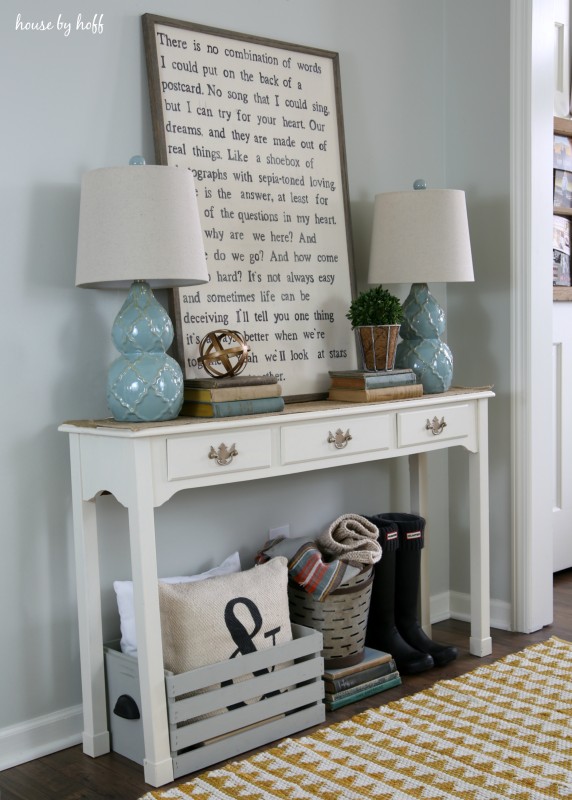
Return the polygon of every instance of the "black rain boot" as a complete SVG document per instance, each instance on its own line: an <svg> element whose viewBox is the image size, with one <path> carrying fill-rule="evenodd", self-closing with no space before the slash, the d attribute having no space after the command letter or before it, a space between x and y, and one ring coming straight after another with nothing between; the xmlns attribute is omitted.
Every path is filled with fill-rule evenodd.
<svg viewBox="0 0 572 800"><path fill-rule="evenodd" d="M417 514L384 514L386 520L396 523L399 531L399 546L396 556L396 591L395 616L397 629L407 643L418 650L431 655L436 666L444 665L457 658L457 649L452 646L438 644L428 637L420 626L418 618L418 605L420 578L421 553L424 543L425 520Z"/></svg>
<svg viewBox="0 0 572 800"><path fill-rule="evenodd" d="M382 554L381 560L374 567L374 577L366 635L366 645L375 649L390 653L395 661L399 672L404 675L422 672L432 668L434 664L432 657L415 649L403 640L397 629L395 622L395 578L396 552L399 542L397 526L380 516L365 517L378 527Z"/></svg>

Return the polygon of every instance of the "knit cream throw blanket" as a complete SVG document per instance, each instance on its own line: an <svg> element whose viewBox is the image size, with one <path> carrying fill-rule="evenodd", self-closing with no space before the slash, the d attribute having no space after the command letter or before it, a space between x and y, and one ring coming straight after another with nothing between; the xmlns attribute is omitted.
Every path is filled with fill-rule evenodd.
<svg viewBox="0 0 572 800"><path fill-rule="evenodd" d="M554 637L452 680L440 681L431 688L364 713L301 738L284 740L277 746L249 758L199 776L176 787L153 790L140 800L365 800L540 800L572 798L572 683L572 644Z"/></svg>
<svg viewBox="0 0 572 800"><path fill-rule="evenodd" d="M347 563L354 566L372 565L381 559L382 551L381 546L378 541L379 532L376 526L364 517L356 514L345 514L334 520L327 530L318 537L316 543L324 555Z"/></svg>

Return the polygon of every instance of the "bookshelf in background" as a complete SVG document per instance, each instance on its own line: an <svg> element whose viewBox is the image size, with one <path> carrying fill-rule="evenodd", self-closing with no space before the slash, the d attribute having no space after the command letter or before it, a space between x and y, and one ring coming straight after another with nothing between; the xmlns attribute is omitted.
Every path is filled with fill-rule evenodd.
<svg viewBox="0 0 572 800"><path fill-rule="evenodd" d="M572 137L572 119L558 117L554 117L554 135ZM553 286L553 301L572 301L572 286ZM553 210L554 215L565 217L572 219L572 208L555 206Z"/></svg>

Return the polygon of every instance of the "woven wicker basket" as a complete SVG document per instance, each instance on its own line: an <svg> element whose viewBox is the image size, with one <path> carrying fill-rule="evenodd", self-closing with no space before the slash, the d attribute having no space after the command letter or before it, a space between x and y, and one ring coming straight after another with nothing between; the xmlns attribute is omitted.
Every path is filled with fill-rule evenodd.
<svg viewBox="0 0 572 800"><path fill-rule="evenodd" d="M360 663L363 658L374 570L371 566L331 593L321 602L314 599L312 595L293 583L289 583L288 590L290 617L293 622L321 631L323 636L323 653L325 667L329 669L354 665Z"/></svg>

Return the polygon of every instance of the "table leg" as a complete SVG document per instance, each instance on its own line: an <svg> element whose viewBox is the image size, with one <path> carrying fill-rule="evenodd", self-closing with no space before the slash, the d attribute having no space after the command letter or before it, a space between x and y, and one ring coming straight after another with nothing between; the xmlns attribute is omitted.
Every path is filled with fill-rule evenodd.
<svg viewBox="0 0 572 800"><path fill-rule="evenodd" d="M427 454L421 453L409 456L410 484L410 507L411 513L416 514L426 519L427 515L428 499ZM427 542L421 555L420 594L420 623L424 632L431 638L430 601L430 595Z"/></svg>
<svg viewBox="0 0 572 800"><path fill-rule="evenodd" d="M492 640L490 632L490 577L489 554L489 488L487 422L488 410L486 401L478 401L478 451L469 455L470 509L470 612L471 622L470 653L482 657L492 653Z"/></svg>
<svg viewBox="0 0 572 800"><path fill-rule="evenodd" d="M80 436L71 434L70 441L73 516L77 591L79 635L83 707L83 752L95 758L110 751L110 739L107 724L106 697L102 632L99 562L95 498L84 501L81 482L81 467Z"/></svg>
<svg viewBox="0 0 572 800"><path fill-rule="evenodd" d="M133 499L128 508L135 616L137 638L141 707L145 749L144 772L146 782L154 786L161 786L173 780L173 766L170 750L163 663L158 587L151 460L149 441L139 440L133 442L134 451L133 460L136 485L133 492Z"/></svg>

